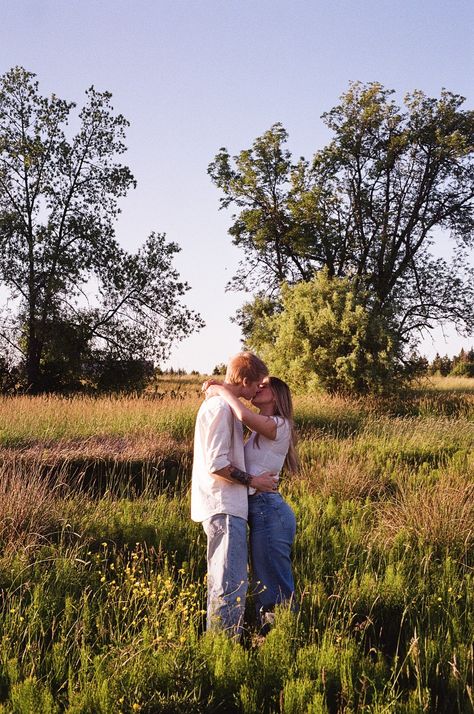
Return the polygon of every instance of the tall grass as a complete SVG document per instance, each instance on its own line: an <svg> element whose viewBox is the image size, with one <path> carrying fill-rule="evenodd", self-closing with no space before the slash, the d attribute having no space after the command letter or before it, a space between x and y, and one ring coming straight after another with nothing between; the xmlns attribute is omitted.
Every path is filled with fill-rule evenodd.
<svg viewBox="0 0 474 714"><path fill-rule="evenodd" d="M474 710L474 536L474 427L469 395L456 412L446 413L447 396L427 410L422 393L413 398L410 408L396 410L390 405L317 396L297 399L301 475L282 479L282 491L296 512L298 530L293 553L298 611L278 610L275 627L263 642L252 629L252 594L247 607L248 629L241 645L221 635L205 635L205 539L201 526L190 521L187 479L165 486L156 475L168 454L189 468L194 416L201 400L196 392L185 397L80 399L26 398L3 400L0 405L3 450L0 477L0 589L0 712L91 714L178 712L379 712L468 712ZM105 470L105 488L97 490L92 481L71 480L65 465L82 457ZM138 491L123 465L134 462L149 475Z"/></svg>
<svg viewBox="0 0 474 714"><path fill-rule="evenodd" d="M465 377L461 376L457 377L450 376L444 377L438 375L434 375L429 377L425 377L421 382L421 387L426 391L449 392L459 392L465 394L474 395L474 378Z"/></svg>
<svg viewBox="0 0 474 714"><path fill-rule="evenodd" d="M461 476L448 470L441 472L434 483L421 483L408 474L398 487L395 497L381 503L378 510L378 525L375 536L387 545L402 536L407 543L417 542L439 552L449 553L460 558L467 556L474 549L474 468L470 474L466 473Z"/></svg>
<svg viewBox="0 0 474 714"><path fill-rule="evenodd" d="M43 474L33 465L26 470L20 461L14 460L0 465L0 544L3 554L7 553L12 549L29 548L40 542L56 528L61 525L59 498L56 489L60 488L61 479L50 474Z"/></svg>
<svg viewBox="0 0 474 714"><path fill-rule="evenodd" d="M98 398L84 397L64 398L55 396L0 398L0 444L7 446L26 445L37 442L48 443L54 441L70 439L97 439L108 436L119 437L133 437L137 435L146 435L152 438L155 433L166 434L178 440L192 434L195 414L200 403L197 396L189 395L181 400L171 396L156 399L141 397L106 397Z"/></svg>
<svg viewBox="0 0 474 714"><path fill-rule="evenodd" d="M371 537L375 513L351 500L339 505L330 497L288 492L300 526L294 554L299 613L278 612L275 630L258 646L250 636L242 646L222 636L203 636L205 589L204 539L200 527L190 522L186 496L147 493L132 501L108 496L98 500L67 499L62 529L28 549L20 548L2 558L3 607L0 616L0 699L6 711L130 712L271 711L468 711L473 661L470 639L474 622L472 571L449 555L449 547L437 555L420 540L386 543Z"/></svg>

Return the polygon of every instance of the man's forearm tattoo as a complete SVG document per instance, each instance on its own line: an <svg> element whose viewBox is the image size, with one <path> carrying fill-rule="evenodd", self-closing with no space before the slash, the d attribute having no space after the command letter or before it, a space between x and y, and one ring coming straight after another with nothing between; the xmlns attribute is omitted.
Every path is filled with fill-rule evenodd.
<svg viewBox="0 0 474 714"><path fill-rule="evenodd" d="M253 476L249 474L237 468L238 467L231 466L229 471L231 478L246 486L249 486Z"/></svg>

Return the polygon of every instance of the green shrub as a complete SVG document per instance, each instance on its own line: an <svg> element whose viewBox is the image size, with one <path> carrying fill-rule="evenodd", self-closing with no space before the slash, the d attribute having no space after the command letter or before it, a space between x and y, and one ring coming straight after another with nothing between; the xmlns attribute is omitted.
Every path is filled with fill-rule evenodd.
<svg viewBox="0 0 474 714"><path fill-rule="evenodd" d="M11 691L12 714L44 714L59 714L60 710L47 686L44 685L33 677L28 678L13 685Z"/></svg>
<svg viewBox="0 0 474 714"><path fill-rule="evenodd" d="M281 307L270 316L264 311L260 313L248 339L249 345L260 353L272 372L285 378L296 388L303 390L320 387L330 391L340 391L353 394L380 393L391 392L408 374L401 361L401 346L390 326L390 320L369 306L367 296L348 278L330 277L327 271L321 270L311 281L299 283L293 286L283 285Z"/></svg>

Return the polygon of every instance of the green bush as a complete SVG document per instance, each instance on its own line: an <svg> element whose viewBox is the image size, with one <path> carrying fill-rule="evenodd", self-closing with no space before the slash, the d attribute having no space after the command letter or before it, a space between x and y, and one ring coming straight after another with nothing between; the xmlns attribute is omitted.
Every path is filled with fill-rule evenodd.
<svg viewBox="0 0 474 714"><path fill-rule="evenodd" d="M367 296L356 288L355 283L348 278L332 278L323 269L310 281L293 286L283 285L281 308L270 312L262 310L257 312L247 341L249 346L257 350L273 372L285 378L293 386L302 390L321 387L327 390L361 394L391 392L416 366L414 361L410 370L400 365L401 346L390 327L390 318L377 312L373 305L369 306Z"/></svg>

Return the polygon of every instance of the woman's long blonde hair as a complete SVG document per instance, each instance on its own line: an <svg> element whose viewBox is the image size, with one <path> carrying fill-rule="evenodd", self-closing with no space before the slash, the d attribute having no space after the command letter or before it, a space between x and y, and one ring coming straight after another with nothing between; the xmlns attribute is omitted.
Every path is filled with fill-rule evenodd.
<svg viewBox="0 0 474 714"><path fill-rule="evenodd" d="M277 377L271 376L267 379L275 399L275 416L280 416L288 421L290 429L290 442L284 465L289 472L294 473L298 471L298 460L296 452L296 441L297 441L294 424L294 413L292 399L290 390L287 384L282 380ZM256 445L258 446L258 433L255 440Z"/></svg>

